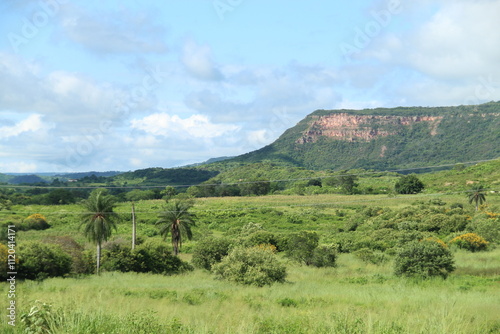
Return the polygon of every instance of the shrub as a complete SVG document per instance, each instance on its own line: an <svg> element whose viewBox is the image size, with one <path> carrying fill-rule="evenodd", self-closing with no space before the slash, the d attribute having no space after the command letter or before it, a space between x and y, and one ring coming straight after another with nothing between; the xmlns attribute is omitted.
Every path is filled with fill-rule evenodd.
<svg viewBox="0 0 500 334"><path fill-rule="evenodd" d="M413 241L408 244L396 254L395 261L395 273L397 276L418 277L427 278L435 276L440 276L445 278L455 269L453 257L450 251L435 241L429 240L424 240L422 241Z"/></svg>
<svg viewBox="0 0 500 334"><path fill-rule="evenodd" d="M335 247L330 245L321 245L314 249L312 256L310 260L310 264L316 267L336 267L336 261L337 255Z"/></svg>
<svg viewBox="0 0 500 334"><path fill-rule="evenodd" d="M83 251L84 247L82 246L72 238L68 236L51 236L43 239L44 243L59 245L64 252L71 256L72 260L72 272L77 274L88 273L88 267L83 257Z"/></svg>
<svg viewBox="0 0 500 334"><path fill-rule="evenodd" d="M247 237L244 241L244 245L248 247L257 246L263 244L269 244L275 246L278 251L282 251L283 245L283 237L267 231L257 231Z"/></svg>
<svg viewBox="0 0 500 334"><path fill-rule="evenodd" d="M377 265L381 264L387 261L387 257L382 253L379 252L377 253L372 250L368 248L361 248L354 252L354 255L361 260L366 263L371 263Z"/></svg>
<svg viewBox="0 0 500 334"><path fill-rule="evenodd" d="M424 188L424 184L413 174L403 176L396 182L395 187L395 191L400 194L415 194L421 192Z"/></svg>
<svg viewBox="0 0 500 334"><path fill-rule="evenodd" d="M310 265L314 251L318 245L319 237L317 233L313 232L302 231L297 233L293 233L289 235L286 241L285 252L288 257L296 261Z"/></svg>
<svg viewBox="0 0 500 334"><path fill-rule="evenodd" d="M166 243L155 240L149 240L138 246L133 251L129 245L122 242L112 242L105 245L102 256L101 264L102 270L112 271L149 273L169 275L170 274L175 274L191 270L192 268L190 264L171 254L171 249Z"/></svg>
<svg viewBox="0 0 500 334"><path fill-rule="evenodd" d="M33 214L29 216L21 223L16 225L16 229L21 231L34 230L41 230L48 229L50 226L43 215L39 214Z"/></svg>
<svg viewBox="0 0 500 334"><path fill-rule="evenodd" d="M46 244L38 242L26 242L19 245L17 253L19 261L18 277L26 279L42 279L52 277L63 276L71 272L72 261L71 256L65 253L59 245Z"/></svg>
<svg viewBox="0 0 500 334"><path fill-rule="evenodd" d="M459 248L474 252L479 251L486 250L489 243L485 239L478 235L474 233L468 233L461 235L454 238L450 241L450 245L454 245Z"/></svg>
<svg viewBox="0 0 500 334"><path fill-rule="evenodd" d="M474 217L474 220L468 224L467 229L479 235L482 235L486 241L500 243L500 219L498 218L495 219L479 217Z"/></svg>
<svg viewBox="0 0 500 334"><path fill-rule="evenodd" d="M217 263L221 262L224 257L227 256L232 246L231 240L227 238L217 238L211 237L199 240L194 248L193 252L192 261L193 265L197 267L206 269L211 270L212 266Z"/></svg>
<svg viewBox="0 0 500 334"><path fill-rule="evenodd" d="M274 254L267 250L256 247L244 248L239 247L232 250L228 256L223 259L221 263L214 265L213 270L217 277L223 279L241 284L260 286L269 285L275 282L284 282L286 275L286 267L280 263Z"/></svg>

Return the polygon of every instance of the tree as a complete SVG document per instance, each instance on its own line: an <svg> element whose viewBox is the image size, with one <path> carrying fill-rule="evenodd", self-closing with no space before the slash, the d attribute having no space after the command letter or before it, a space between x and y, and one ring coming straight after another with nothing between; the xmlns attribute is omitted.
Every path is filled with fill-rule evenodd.
<svg viewBox="0 0 500 334"><path fill-rule="evenodd" d="M429 277L438 276L445 278L455 269L453 256L451 252L443 245L433 240L423 240L421 241L412 241L402 248L395 258L395 274L399 276L429 278Z"/></svg>
<svg viewBox="0 0 500 334"><path fill-rule="evenodd" d="M403 176L396 182L395 187L395 191L400 194L416 194L420 192L424 189L424 184L418 179L416 175L412 174Z"/></svg>
<svg viewBox="0 0 500 334"><path fill-rule="evenodd" d="M172 199L176 194L177 196L177 190L172 186L166 186L165 189L160 193L162 194L164 199L168 201L168 200Z"/></svg>
<svg viewBox="0 0 500 334"><path fill-rule="evenodd" d="M483 204L486 200L484 190L482 186L481 185L477 185L471 189L467 195L470 204L475 203L475 208L477 212L479 208L479 205Z"/></svg>
<svg viewBox="0 0 500 334"><path fill-rule="evenodd" d="M355 188L359 185L355 182L357 181L357 176L355 175L343 175L338 178L338 183L342 189L343 193L348 194L354 194L355 190Z"/></svg>
<svg viewBox="0 0 500 334"><path fill-rule="evenodd" d="M102 241L108 241L112 233L112 230L117 228L116 224L119 219L118 213L113 212L115 201L113 196L108 195L106 189L97 189L92 191L87 200L83 202L84 212L81 217L82 221L80 227L84 226L83 232L86 238L97 245L96 266L96 272L99 276Z"/></svg>
<svg viewBox="0 0 500 334"><path fill-rule="evenodd" d="M171 234L172 246L174 255L178 255L180 246L182 246L182 236L185 235L190 240L192 236L191 226L195 226L195 215L188 211L193 207L193 202L188 200L175 200L171 202L167 202L166 206L163 211L158 214L158 221L155 223L160 226L160 235L162 235L165 241L169 233Z"/></svg>

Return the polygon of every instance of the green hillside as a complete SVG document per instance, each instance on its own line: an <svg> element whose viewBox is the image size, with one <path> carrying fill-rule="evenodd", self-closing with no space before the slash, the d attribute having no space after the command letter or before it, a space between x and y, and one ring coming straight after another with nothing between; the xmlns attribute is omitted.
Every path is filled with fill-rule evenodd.
<svg viewBox="0 0 500 334"><path fill-rule="evenodd" d="M334 170L360 168L382 170L428 166L498 158L500 154L500 102L492 102L474 106L438 107L406 107L357 110L318 110L309 115L295 126L289 129L275 142L261 149L226 161L230 162L253 163L267 160L275 163L318 170L330 169Z"/></svg>

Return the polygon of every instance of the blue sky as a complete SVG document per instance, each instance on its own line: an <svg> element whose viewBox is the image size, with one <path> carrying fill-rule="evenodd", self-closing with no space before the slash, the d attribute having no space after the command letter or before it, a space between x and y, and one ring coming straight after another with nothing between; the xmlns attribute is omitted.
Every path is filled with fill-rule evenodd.
<svg viewBox="0 0 500 334"><path fill-rule="evenodd" d="M214 157L242 154L265 146L314 110L325 109L476 104L500 99L500 39L500 0L445 0L325 1L202 0L180 1L118 1L20 0L0 2L0 172L82 171L131 170L150 167L173 167L201 161Z"/></svg>

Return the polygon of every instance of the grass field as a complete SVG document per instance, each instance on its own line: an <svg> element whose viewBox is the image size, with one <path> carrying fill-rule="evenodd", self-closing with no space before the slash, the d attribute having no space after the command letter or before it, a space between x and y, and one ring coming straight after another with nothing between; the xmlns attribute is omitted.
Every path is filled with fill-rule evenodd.
<svg viewBox="0 0 500 334"><path fill-rule="evenodd" d="M438 279L416 281L393 277L390 261L383 266L367 265L349 254L340 255L338 268L320 269L289 264L289 274L286 283L261 288L239 286L216 280L206 271L198 270L187 274L168 277L148 274L106 273L99 277L93 276L82 278L54 278L39 282L22 282L17 285L19 313L26 312L38 300L51 305L56 318L57 332L64 333L296 333L497 333L500 328L498 315L500 295L500 250L480 254L479 262L477 254L461 252L456 254L458 270L446 280ZM480 268L488 275L472 276ZM1 331L8 334L8 327L3 322Z"/></svg>
<svg viewBox="0 0 500 334"><path fill-rule="evenodd" d="M55 333L322 333L500 333L500 249L493 248L486 252L472 253L453 249L457 268L447 279L412 280L393 276L393 258L388 254L388 261L378 265L364 263L352 254L339 254L336 268L312 268L294 263L279 255L287 265L287 282L261 288L237 285L217 280L208 272L200 269L182 275L168 276L112 272L78 278L53 278L40 281L16 282L17 326L13 329L4 319L0 325L0 333L23 333L19 317L39 302L51 305L50 323ZM186 243L180 258L190 261L190 246L203 234L230 235L231 229L252 222L261 224L269 231L315 230L322 236L334 233L355 210L363 206L400 209L419 201L424 203L437 200L450 204L458 203L471 208L463 194L454 194L397 196L379 195L336 195L290 196L279 195L259 197L211 198L198 199L193 210L199 218L194 241ZM80 209L79 205L45 206L32 205L25 207L17 206L1 219L17 221L34 213L44 213L52 227L43 231L19 231L17 241L37 240L56 235L69 235L79 242L87 243L78 229ZM152 200L135 203L139 223L138 234L143 237L156 237L154 221L164 202ZM116 209L124 218L113 238L129 239L131 230L129 217L130 203L120 203ZM491 194L486 198L489 207L499 207L500 196ZM2 283L2 294L6 296L9 285ZM2 307L5 315L7 305L3 302Z"/></svg>

